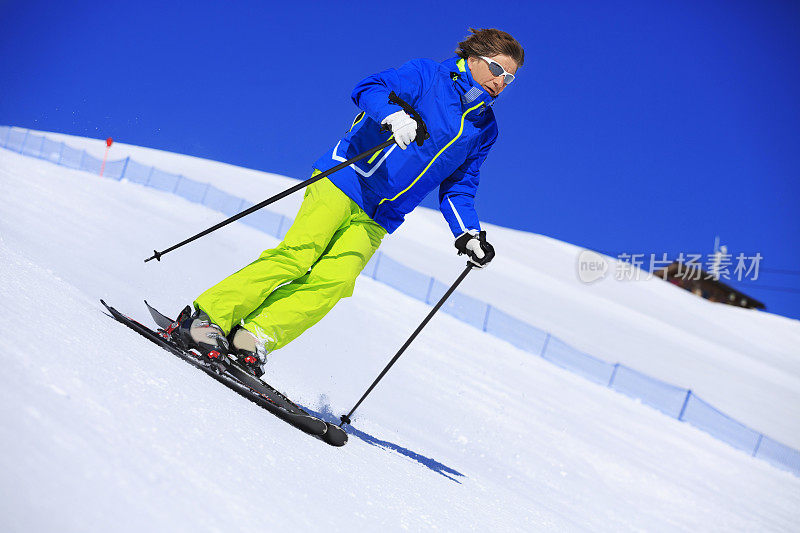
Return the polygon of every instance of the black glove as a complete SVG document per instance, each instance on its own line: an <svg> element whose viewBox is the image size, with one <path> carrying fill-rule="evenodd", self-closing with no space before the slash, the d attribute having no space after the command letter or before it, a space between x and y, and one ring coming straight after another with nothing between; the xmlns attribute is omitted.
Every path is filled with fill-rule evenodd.
<svg viewBox="0 0 800 533"><path fill-rule="evenodd" d="M486 231L481 231L478 233L472 233L466 232L459 236L455 241L455 247L457 248L459 255L466 254L471 263L480 268L488 264L495 256L495 252L493 246L486 241Z"/></svg>

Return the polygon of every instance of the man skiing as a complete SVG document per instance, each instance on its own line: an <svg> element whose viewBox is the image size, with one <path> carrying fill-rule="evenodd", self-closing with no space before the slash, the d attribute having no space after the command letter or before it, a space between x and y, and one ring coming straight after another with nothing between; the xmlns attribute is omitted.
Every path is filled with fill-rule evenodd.
<svg viewBox="0 0 800 533"><path fill-rule="evenodd" d="M352 100L361 110L343 138L313 164L315 174L383 142L391 135L397 143L307 187L299 212L283 241L275 248L266 250L253 262L202 293L194 302L194 314L181 314L174 335L183 346L197 349L207 359L233 354L239 363L256 376L262 376L267 354L284 346L316 323L342 298L352 296L355 280L387 234L393 232L433 188L439 187L440 208L455 237L455 248L479 268L489 263L495 254L480 226L474 206L480 167L499 134L491 106L524 62L524 50L509 34L495 29L470 30L470 35L457 45L456 56L441 63L426 59L413 59L399 68L386 70L363 79L352 92ZM424 118L430 137L421 144L415 143L418 123L398 105L388 101L392 91Z"/></svg>

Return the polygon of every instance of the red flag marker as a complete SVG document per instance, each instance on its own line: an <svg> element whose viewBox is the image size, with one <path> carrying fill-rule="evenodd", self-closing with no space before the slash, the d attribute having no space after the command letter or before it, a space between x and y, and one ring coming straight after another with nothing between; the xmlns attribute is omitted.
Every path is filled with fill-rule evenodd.
<svg viewBox="0 0 800 533"><path fill-rule="evenodd" d="M99 175L102 176L103 174L106 161L108 154L108 152L113 142L113 140L110 136L106 141L107 148L106 148L103 161L101 167Z"/></svg>

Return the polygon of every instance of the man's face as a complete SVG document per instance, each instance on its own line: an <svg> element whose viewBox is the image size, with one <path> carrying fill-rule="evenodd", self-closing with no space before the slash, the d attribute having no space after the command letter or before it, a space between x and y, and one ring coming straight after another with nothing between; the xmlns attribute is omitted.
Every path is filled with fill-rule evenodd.
<svg viewBox="0 0 800 533"><path fill-rule="evenodd" d="M505 89L506 85L502 75L496 77L492 74L486 61L477 57L469 57L467 63L470 69L473 79L485 89L491 96L496 97ZM488 56L502 66L508 73L515 74L518 67L515 61L508 56L501 54L493 56Z"/></svg>

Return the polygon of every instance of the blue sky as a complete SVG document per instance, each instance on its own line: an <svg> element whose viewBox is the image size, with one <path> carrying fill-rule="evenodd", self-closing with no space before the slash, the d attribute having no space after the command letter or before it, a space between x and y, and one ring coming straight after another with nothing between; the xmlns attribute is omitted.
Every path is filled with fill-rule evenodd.
<svg viewBox="0 0 800 533"><path fill-rule="evenodd" d="M526 48L526 64L495 106L501 136L483 168L477 207L482 220L543 234L615 255L622 253L710 253L717 234L733 254L763 255L759 280L731 284L766 303L770 311L800 319L800 217L797 211L800 185L800 4L796 2L526 2L278 3L258 1L226 2L53 2L0 0L0 123L122 141L199 156L299 177L308 176L312 162L345 131L357 110L348 97L353 86L364 76L418 56L446 60L469 27L500 27L515 36Z"/></svg>

